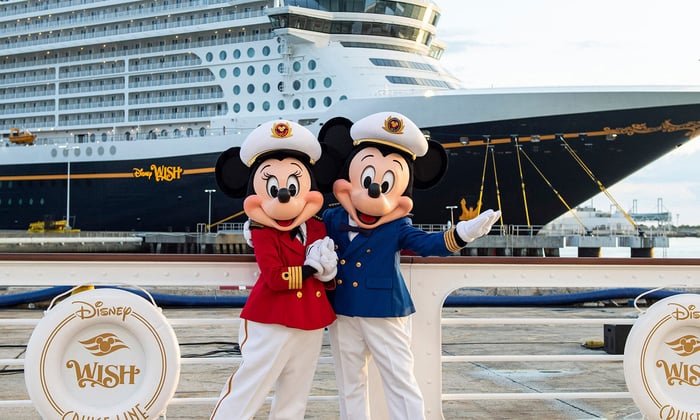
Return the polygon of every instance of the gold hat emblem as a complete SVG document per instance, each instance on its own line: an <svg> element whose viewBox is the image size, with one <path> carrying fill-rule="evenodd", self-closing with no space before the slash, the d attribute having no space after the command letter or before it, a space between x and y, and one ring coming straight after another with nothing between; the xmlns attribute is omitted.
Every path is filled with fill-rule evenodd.
<svg viewBox="0 0 700 420"><path fill-rule="evenodd" d="M290 125L284 122L280 123L277 123L272 126L271 130L273 138L286 138L292 136L292 129Z"/></svg>
<svg viewBox="0 0 700 420"><path fill-rule="evenodd" d="M403 134L404 124L403 120L397 117L390 116L384 121L384 125L383 129L387 132L393 134Z"/></svg>

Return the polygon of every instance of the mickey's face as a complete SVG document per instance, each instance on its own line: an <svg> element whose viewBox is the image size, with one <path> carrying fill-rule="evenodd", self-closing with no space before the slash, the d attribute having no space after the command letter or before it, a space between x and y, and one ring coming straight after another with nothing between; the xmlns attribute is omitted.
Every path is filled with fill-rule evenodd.
<svg viewBox="0 0 700 420"><path fill-rule="evenodd" d="M264 161L260 164L252 177L254 194L248 196L244 201L244 211L251 219L263 225L283 231L288 231L298 226L313 216L321 209L323 202L323 195L317 191L311 191L311 175L307 167L298 159L291 157L281 159L271 158Z"/></svg>
<svg viewBox="0 0 700 420"><path fill-rule="evenodd" d="M371 228L396 220L409 214L413 205L412 200L408 197L403 195L407 188L410 180L411 170L405 158L397 153L390 153L385 156L375 147L369 146L359 151L350 161L348 176L349 180L341 179L334 182L333 187L334 196L360 227Z"/></svg>

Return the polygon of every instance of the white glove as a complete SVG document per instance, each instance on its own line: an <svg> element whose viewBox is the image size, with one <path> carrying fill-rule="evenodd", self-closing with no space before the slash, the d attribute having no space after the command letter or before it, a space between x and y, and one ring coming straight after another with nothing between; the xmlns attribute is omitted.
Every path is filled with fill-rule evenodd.
<svg viewBox="0 0 700 420"><path fill-rule="evenodd" d="M306 258L304 264L310 266L316 270L316 274L323 273L323 266L321 262L321 251L323 239L319 239L306 248Z"/></svg>
<svg viewBox="0 0 700 420"><path fill-rule="evenodd" d="M337 264L338 258L334 248L335 248L334 242L331 238L327 236L319 241L322 241L320 249L320 261L323 267L323 272L317 272L314 276L323 282L327 282L335 278L337 271Z"/></svg>
<svg viewBox="0 0 700 420"><path fill-rule="evenodd" d="M483 212L475 218L467 221L460 221L456 226L456 231L460 238L467 243L471 242L480 237L485 235L490 231L492 226L501 216L501 212L489 209Z"/></svg>
<svg viewBox="0 0 700 420"><path fill-rule="evenodd" d="M253 248L252 233L251 235L250 224L250 219L249 219L244 222L243 229L243 235L246 242L251 248Z"/></svg>

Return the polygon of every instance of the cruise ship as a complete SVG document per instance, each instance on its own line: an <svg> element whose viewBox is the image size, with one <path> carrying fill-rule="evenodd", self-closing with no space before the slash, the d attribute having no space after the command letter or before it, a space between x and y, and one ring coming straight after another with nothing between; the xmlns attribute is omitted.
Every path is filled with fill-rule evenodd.
<svg viewBox="0 0 700 420"><path fill-rule="evenodd" d="M193 232L198 226L243 221L242 204L217 190L213 168L220 153L238 144L261 122L281 118L297 121L322 138L347 135L351 122L377 111L396 111L412 118L430 139L443 143L451 160L444 180L436 188L415 192L414 222L422 224L469 218L486 207L503 210L503 224L541 226L689 140L700 133L700 91L699 87L466 89L439 63L446 46L436 35L442 10L434 1L243 0L6 0L0 4L0 229L24 230L39 220L67 220L67 226L84 230Z"/></svg>

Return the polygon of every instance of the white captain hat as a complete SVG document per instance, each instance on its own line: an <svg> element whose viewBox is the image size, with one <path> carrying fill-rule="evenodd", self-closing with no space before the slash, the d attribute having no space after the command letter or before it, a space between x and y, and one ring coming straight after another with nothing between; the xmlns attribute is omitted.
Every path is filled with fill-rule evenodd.
<svg viewBox="0 0 700 420"><path fill-rule="evenodd" d="M249 167L252 166L256 159L264 153L281 150L289 150L299 152L308 156L313 165L321 156L321 147L318 141L311 131L295 122L284 120L274 120L262 124L253 130L246 138L241 146L240 157L244 164Z"/></svg>
<svg viewBox="0 0 700 420"><path fill-rule="evenodd" d="M428 152L428 143L422 131L408 118L400 113L392 112L380 112L368 116L359 120L352 125L350 132L354 145L369 142L387 145L405 152L411 155L412 159L423 156Z"/></svg>

